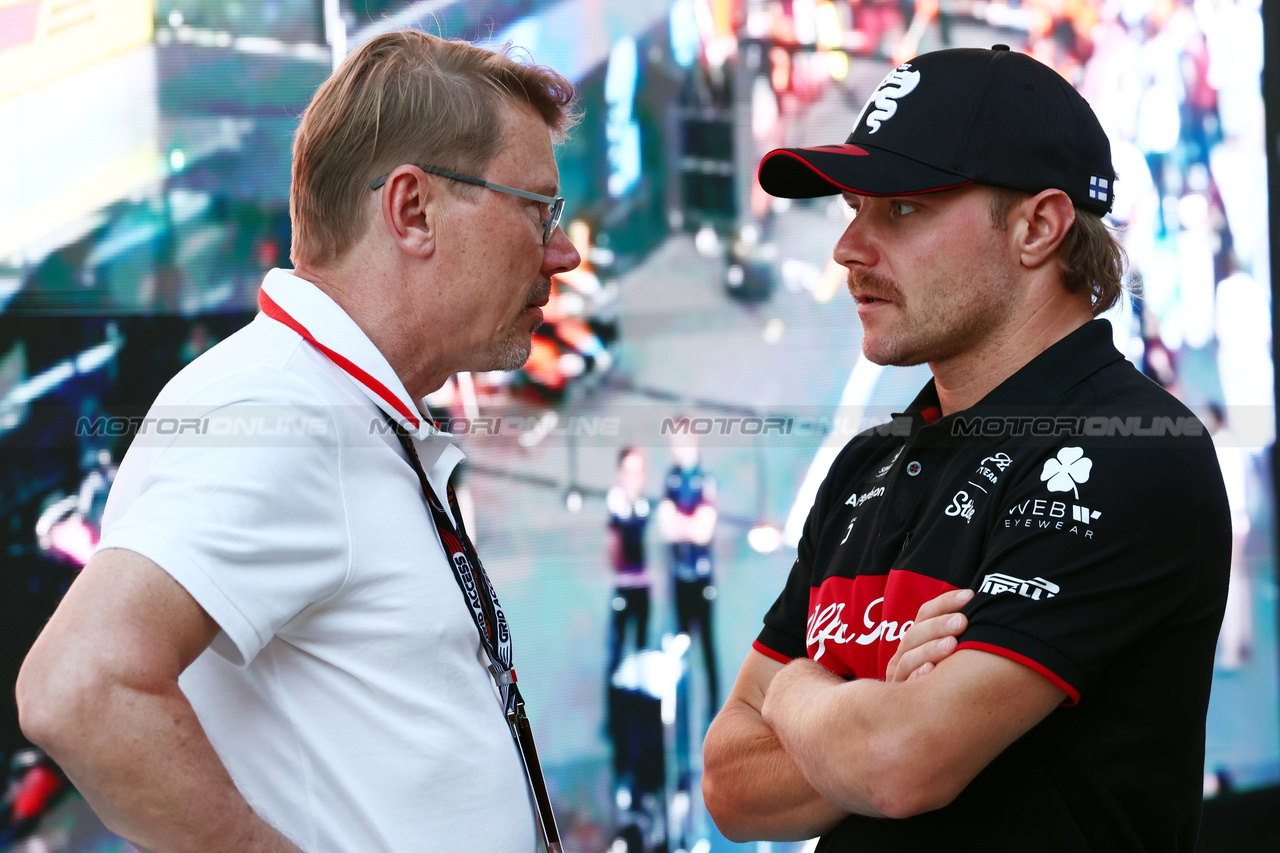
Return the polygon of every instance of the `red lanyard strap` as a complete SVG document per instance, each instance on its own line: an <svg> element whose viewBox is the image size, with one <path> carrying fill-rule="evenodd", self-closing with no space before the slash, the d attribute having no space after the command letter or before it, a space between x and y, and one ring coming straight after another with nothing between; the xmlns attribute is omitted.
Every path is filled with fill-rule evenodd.
<svg viewBox="0 0 1280 853"><path fill-rule="evenodd" d="M394 430L416 473L456 580L466 600L481 641L490 659L490 670L499 687L503 709L537 808L539 826L549 853L560 853L558 830L523 701L516 683L516 675L512 665L512 647L509 627L495 592L468 535L452 484L447 484L446 493L456 526L445 512L429 483L411 438L399 423L388 417L388 421Z"/></svg>

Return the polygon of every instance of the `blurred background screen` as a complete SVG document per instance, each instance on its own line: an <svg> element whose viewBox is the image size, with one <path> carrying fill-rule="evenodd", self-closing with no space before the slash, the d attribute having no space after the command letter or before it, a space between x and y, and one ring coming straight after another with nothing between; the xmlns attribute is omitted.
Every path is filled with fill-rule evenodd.
<svg viewBox="0 0 1280 853"><path fill-rule="evenodd" d="M800 528L825 468L848 438L906 405L927 378L927 367L883 369L860 358L860 323L830 251L847 220L840 199L772 200L754 182L756 163L772 147L842 142L868 95L894 65L933 48L1008 44L1054 66L1089 99L1110 136L1118 178L1113 216L1129 254L1134 295L1108 314L1118 347L1150 377L1178 395L1214 430L1236 527L1231 594L1215 666L1204 783L1208 796L1280 784L1274 500L1270 455L1275 429L1260 0L671 0L253 0L0 0L0 526L3 683L12 686L23 654L94 546L113 473L151 399L178 369L252 318L263 272L289 263L290 136L312 92L348 51L375 33L404 25L496 46L512 42L576 82L586 119L558 152L568 231L585 263L559 279L528 365L516 374L458 375L430 399L467 451L460 489L478 546L513 623L517 660L568 851L801 851L806 844L734 845L721 838L700 804L700 741L793 561ZM0 702L0 749L10 778L0 850L132 851L98 824L53 768L25 748L11 699ZM669 512L714 506L706 543L669 544Z"/></svg>

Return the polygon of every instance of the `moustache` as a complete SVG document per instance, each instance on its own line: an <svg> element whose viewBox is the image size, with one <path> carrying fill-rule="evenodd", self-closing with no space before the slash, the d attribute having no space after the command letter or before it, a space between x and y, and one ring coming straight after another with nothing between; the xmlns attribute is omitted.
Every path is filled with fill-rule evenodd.
<svg viewBox="0 0 1280 853"><path fill-rule="evenodd" d="M847 276L847 286L851 294L857 293L883 300L902 303L903 296L899 287L894 280L882 274L870 270L850 269Z"/></svg>
<svg viewBox="0 0 1280 853"><path fill-rule="evenodd" d="M549 297L551 286L550 279L544 279L532 290L527 298L525 307L529 307L544 301Z"/></svg>

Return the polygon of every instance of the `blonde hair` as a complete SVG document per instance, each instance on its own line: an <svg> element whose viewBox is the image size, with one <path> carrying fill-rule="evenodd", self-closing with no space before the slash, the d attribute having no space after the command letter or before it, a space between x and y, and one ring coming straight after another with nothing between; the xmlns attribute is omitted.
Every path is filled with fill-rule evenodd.
<svg viewBox="0 0 1280 853"><path fill-rule="evenodd" d="M508 103L527 105L540 115L558 143L579 118L572 106L574 84L554 70L514 60L510 43L497 52L412 30L401 30L378 35L359 46L319 88L303 115L294 138L290 208L293 231L290 257L294 264L325 264L342 256L358 238L363 226L363 201L371 181L404 163L427 164L471 174L481 174L503 147L502 106ZM468 192L461 183L454 191Z"/></svg>
<svg viewBox="0 0 1280 853"><path fill-rule="evenodd" d="M1128 256L1111 229L1099 215L1075 207L1075 221L1064 237L1057 251L1057 258L1065 286L1070 292L1089 291L1093 315L1097 316L1115 305L1125 292L1123 277ZM991 194L989 211L993 226L1006 231L1008 214L1014 205L1030 197L1030 193L998 187L989 187Z"/></svg>

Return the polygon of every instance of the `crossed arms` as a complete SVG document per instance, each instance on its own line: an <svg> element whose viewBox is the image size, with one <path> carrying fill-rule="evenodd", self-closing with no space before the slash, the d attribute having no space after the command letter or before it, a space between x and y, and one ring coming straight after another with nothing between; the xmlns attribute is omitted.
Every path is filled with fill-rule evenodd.
<svg viewBox="0 0 1280 853"><path fill-rule="evenodd" d="M823 834L851 813L899 819L939 808L951 802L988 763L1060 704L1066 694L1035 671L1000 656L968 649L955 652L956 636L964 630L964 616L954 612L968 599L964 591L947 593L924 605L888 667L886 682L864 679L847 682L806 658L785 665L750 650L728 699L709 730L704 745L703 797L720 830L731 840L796 840Z"/></svg>

